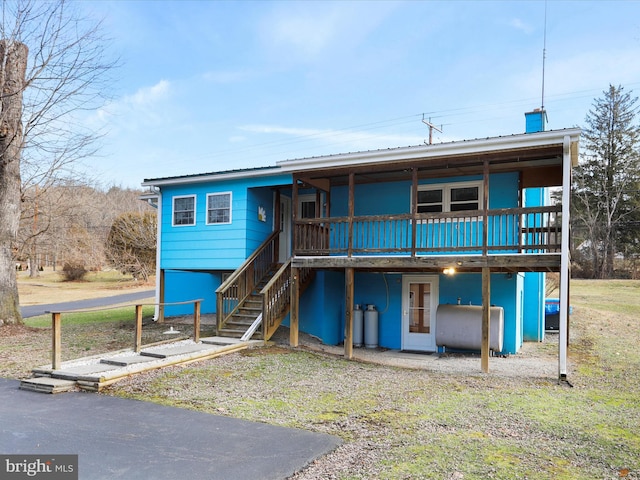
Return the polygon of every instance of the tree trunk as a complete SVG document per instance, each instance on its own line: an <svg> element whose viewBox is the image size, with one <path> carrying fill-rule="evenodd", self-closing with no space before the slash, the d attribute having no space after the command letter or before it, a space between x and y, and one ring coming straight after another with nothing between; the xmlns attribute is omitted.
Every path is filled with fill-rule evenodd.
<svg viewBox="0 0 640 480"><path fill-rule="evenodd" d="M0 40L0 109L0 274L0 325L22 323L20 311L13 246L16 239L19 225L21 204L20 197L21 182L20 173L20 159L23 139L22 120L22 99L28 51L26 45L6 40Z"/></svg>

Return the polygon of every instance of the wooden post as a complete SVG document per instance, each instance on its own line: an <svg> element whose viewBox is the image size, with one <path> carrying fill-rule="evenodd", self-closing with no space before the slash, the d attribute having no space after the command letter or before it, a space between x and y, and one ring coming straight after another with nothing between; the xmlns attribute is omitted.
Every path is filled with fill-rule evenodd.
<svg viewBox="0 0 640 480"><path fill-rule="evenodd" d="M345 358L350 359L353 357L353 319L354 297L354 268L346 268L345 271L345 327L344 350L344 354Z"/></svg>
<svg viewBox="0 0 640 480"><path fill-rule="evenodd" d="M415 258L416 252L417 228L417 222L416 218L417 212L417 205L418 201L417 197L418 193L418 172L417 167L412 167L412 178L411 201L412 228L411 233L411 256Z"/></svg>
<svg viewBox="0 0 640 480"><path fill-rule="evenodd" d="M142 339L141 340L142 334L142 305L136 305L135 308L136 321L135 328L134 353L139 353L141 349Z"/></svg>
<svg viewBox="0 0 640 480"><path fill-rule="evenodd" d="M483 256L487 256L488 252L488 239L489 235L488 214L489 204L488 200L489 192L489 164L488 160L484 160L483 169L483 245L482 252Z"/></svg>
<svg viewBox="0 0 640 480"><path fill-rule="evenodd" d="M197 299L194 303L194 342L197 343L200 341L200 322L201 318L200 314L201 308L201 302Z"/></svg>
<svg viewBox="0 0 640 480"><path fill-rule="evenodd" d="M482 267L482 329L481 352L481 366L482 372L487 373L489 372L489 360L490 338L490 268L486 267Z"/></svg>
<svg viewBox="0 0 640 480"><path fill-rule="evenodd" d="M298 217L298 179L296 175L293 175L292 192L292 203L291 207L292 223L293 232L292 239L292 254L295 255L297 249L301 247L303 248L308 247L300 244L299 234L298 229L297 223Z"/></svg>
<svg viewBox="0 0 640 480"><path fill-rule="evenodd" d="M57 312L52 312L52 370L57 370L60 368L61 360L61 313Z"/></svg>
<svg viewBox="0 0 640 480"><path fill-rule="evenodd" d="M348 257L351 257L353 252L353 246L354 242L353 235L353 219L355 212L355 174L352 172L349 173L348 196Z"/></svg>
<svg viewBox="0 0 640 480"><path fill-rule="evenodd" d="M291 280L290 299L290 338L289 342L291 347L298 347L299 337L299 269L295 267L291 267L291 275L290 282Z"/></svg>
<svg viewBox="0 0 640 480"><path fill-rule="evenodd" d="M164 314L165 292L165 270L160 268L160 276L158 298L159 307L158 312L158 317L157 322L160 324L164 323Z"/></svg>

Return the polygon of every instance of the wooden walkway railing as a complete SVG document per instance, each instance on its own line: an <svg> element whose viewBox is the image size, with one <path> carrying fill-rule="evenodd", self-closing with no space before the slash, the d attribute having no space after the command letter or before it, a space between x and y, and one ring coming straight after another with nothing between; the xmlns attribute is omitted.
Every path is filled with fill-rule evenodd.
<svg viewBox="0 0 640 480"><path fill-rule="evenodd" d="M482 210L457 212L389 215L320 218L299 220L295 222L294 255L365 255L396 254L413 256L454 252L469 254L502 253L516 253L525 254L559 252L561 245L561 205L542 207L497 209L489 210L486 216Z"/></svg>
<svg viewBox="0 0 640 480"><path fill-rule="evenodd" d="M199 342L200 338L200 310L202 299L197 299L182 302L162 303L148 303L135 305L135 329L133 346L135 353L139 353L142 347L142 306L163 306L187 304L194 303L194 331L193 336L194 342ZM61 331L63 313L85 313L109 310L122 308L122 306L106 307L87 310L54 311L50 312L52 316L52 369L57 370L60 368L62 355L61 342L62 338Z"/></svg>

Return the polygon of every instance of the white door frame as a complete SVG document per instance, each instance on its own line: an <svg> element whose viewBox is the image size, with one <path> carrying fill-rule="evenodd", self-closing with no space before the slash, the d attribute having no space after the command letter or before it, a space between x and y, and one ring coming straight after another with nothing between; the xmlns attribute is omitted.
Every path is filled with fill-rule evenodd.
<svg viewBox="0 0 640 480"><path fill-rule="evenodd" d="M281 194L280 197L280 219L275 220L280 222L279 247L278 257L280 262L283 263L287 261L291 256L292 246L292 215L291 210L292 202L291 198Z"/></svg>
<svg viewBox="0 0 640 480"><path fill-rule="evenodd" d="M436 351L435 335L436 325L436 312L439 301L439 275L416 274L402 276L402 319L401 323L402 327L401 344L402 350L423 351ZM410 321L410 283L430 283L430 329L429 333L413 333L409 331Z"/></svg>

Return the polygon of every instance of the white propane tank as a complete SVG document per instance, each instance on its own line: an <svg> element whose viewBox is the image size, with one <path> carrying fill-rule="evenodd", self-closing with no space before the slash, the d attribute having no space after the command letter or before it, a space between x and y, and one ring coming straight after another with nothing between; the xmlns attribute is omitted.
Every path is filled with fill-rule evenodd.
<svg viewBox="0 0 640 480"><path fill-rule="evenodd" d="M378 312L376 309L375 305L369 304L364 314L364 338L365 348L378 348Z"/></svg>
<svg viewBox="0 0 640 480"><path fill-rule="evenodd" d="M363 343L364 329L364 322L363 313L364 313L359 304L356 304L353 313L353 347L362 347Z"/></svg>

